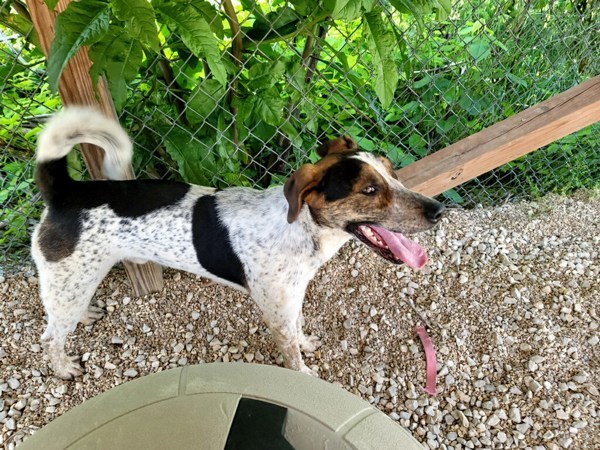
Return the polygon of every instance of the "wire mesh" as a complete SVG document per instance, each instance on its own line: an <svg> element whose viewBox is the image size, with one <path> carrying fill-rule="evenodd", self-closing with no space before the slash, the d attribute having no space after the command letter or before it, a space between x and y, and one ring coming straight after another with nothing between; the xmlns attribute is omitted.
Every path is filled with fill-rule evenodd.
<svg viewBox="0 0 600 450"><path fill-rule="evenodd" d="M396 8L400 2L375 1L378 13L363 13L350 20L310 20L309 1L275 2L243 2L234 8L240 30L236 36L222 4L202 2L208 26L218 42L227 83L220 82L214 67L191 51L182 29L159 21L160 52L147 52L137 76L129 83L126 99L119 111L121 121L135 141L134 167L140 177L175 179L219 187L242 185L262 188L281 182L302 163L316 160L315 148L321 140L343 134L352 136L363 149L387 154L398 168L438 150L600 73L597 13L590 2L555 0L522 3L475 0L455 3L449 16L444 19L425 14L417 18ZM48 88L45 61L31 36L0 24L0 92L3 110L0 119L0 234L0 246L4 256L0 269L26 258L31 228L39 218L41 205L34 186L32 165L36 136L45 118L60 107L59 98ZM598 185L600 174L600 126L596 124L443 194L447 202L464 205L492 204ZM72 173L86 172L76 156L69 158ZM2 18L16 14L7 1L0 10ZM233 41L240 37L239 55Z"/></svg>

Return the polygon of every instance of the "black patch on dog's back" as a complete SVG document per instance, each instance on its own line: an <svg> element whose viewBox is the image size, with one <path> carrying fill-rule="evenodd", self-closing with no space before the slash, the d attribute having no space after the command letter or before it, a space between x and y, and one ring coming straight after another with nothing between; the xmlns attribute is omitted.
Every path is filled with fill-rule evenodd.
<svg viewBox="0 0 600 450"><path fill-rule="evenodd" d="M62 197L59 201L68 207L76 207L84 209L107 205L120 217L136 218L157 210L177 203L186 195L190 188L188 184L165 180L137 180L117 181L107 180L98 181L74 182L73 190Z"/></svg>
<svg viewBox="0 0 600 450"><path fill-rule="evenodd" d="M130 181L96 181L84 183L90 195L97 195L101 197L95 206L99 206L106 203L119 216L133 218L142 216L151 212L178 203L188 192L191 185L167 180L132 180ZM105 192L114 191L103 197L99 192L104 188ZM106 189L105 183L112 185Z"/></svg>
<svg viewBox="0 0 600 450"><path fill-rule="evenodd" d="M66 167L66 158L39 163L36 170L36 180L47 204L59 211L70 209L89 209L107 204L118 216L134 218L144 215L153 211L176 203L182 199L190 189L190 185L168 180L134 180L118 181L110 180L74 181L68 175Z"/></svg>
<svg viewBox="0 0 600 450"><path fill-rule="evenodd" d="M193 242L199 263L208 271L220 278L242 286L246 285L245 274L240 260L232 247L228 229L224 225L218 216L216 205L216 199L214 195L207 195L198 199L193 209L192 228Z"/></svg>
<svg viewBox="0 0 600 450"><path fill-rule="evenodd" d="M327 169L326 172L315 189L318 193L323 193L326 201L334 201L348 196L353 192L353 187L360 175L363 162L355 158L343 158Z"/></svg>

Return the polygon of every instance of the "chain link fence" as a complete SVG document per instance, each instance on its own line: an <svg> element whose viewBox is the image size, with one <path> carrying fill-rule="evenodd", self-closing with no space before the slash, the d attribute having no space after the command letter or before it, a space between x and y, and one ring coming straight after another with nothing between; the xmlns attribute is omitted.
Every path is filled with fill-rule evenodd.
<svg viewBox="0 0 600 450"><path fill-rule="evenodd" d="M406 14L402 6L418 7L428 2L376 2L377 12L358 14L345 10L336 12L343 20L308 20L317 2L243 2L235 8L235 20L223 12L233 3L183 2L193 4L220 44L221 62L217 64L193 51L185 28L160 21L158 53L140 59L140 69L124 89L123 79L107 76L124 125L135 141L134 165L139 177L167 178L220 187L240 185L262 188L282 182L299 165L317 158L314 150L320 141L342 134L352 135L363 149L385 153L400 168L600 73L598 14L591 1L540 0L532 3L474 0L455 3L448 15L445 2L436 3L435 14ZM28 259L29 234L42 208L32 180L35 139L45 119L60 107L60 98L48 88L45 62L21 2L7 1L0 8L0 93L2 108L0 119L0 248L4 256L0 265L6 269ZM557 191L567 193L579 188L598 186L600 175L600 126L596 124L443 194L447 202L469 207L478 204L491 205ZM85 177L85 169L75 153L68 160L73 177ZM108 50L95 45L90 54Z"/></svg>

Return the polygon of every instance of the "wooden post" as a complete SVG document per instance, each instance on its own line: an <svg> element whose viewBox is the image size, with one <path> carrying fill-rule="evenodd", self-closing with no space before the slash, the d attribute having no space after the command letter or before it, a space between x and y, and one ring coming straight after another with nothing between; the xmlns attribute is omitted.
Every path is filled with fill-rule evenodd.
<svg viewBox="0 0 600 450"><path fill-rule="evenodd" d="M64 105L88 105L96 108L103 112L106 116L118 119L105 79L102 76L99 80L97 92L94 88L89 73L91 62L88 56L87 49L83 46L69 62L62 75L59 84L59 92ZM43 0L27 0L27 4L44 53L47 57L54 34L54 23L56 15L65 9L71 0L60 0L54 12L49 10ZM162 290L163 286L162 270L160 266L154 263L136 264L124 261L124 265L136 295L142 295ZM105 178L101 170L104 152L99 148L90 144L81 144L80 148L87 168L92 178L99 179ZM135 178L131 166L128 175L129 180Z"/></svg>
<svg viewBox="0 0 600 450"><path fill-rule="evenodd" d="M427 195L436 195L454 187L587 126L600 121L600 75L508 118L430 155L397 171L399 179L409 188Z"/></svg>

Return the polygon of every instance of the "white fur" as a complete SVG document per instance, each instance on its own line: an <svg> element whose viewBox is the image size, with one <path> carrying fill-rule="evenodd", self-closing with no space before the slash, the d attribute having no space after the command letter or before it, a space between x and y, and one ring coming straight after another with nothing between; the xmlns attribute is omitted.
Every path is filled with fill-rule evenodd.
<svg viewBox="0 0 600 450"><path fill-rule="evenodd" d="M105 153L102 169L104 174L108 179L119 180L128 179L127 175L131 162L133 149L131 141L126 133L116 121L106 117L98 111L84 107L69 107L49 120L44 130L40 135L38 141L38 151L35 159L39 162L59 159L67 155L75 145L82 143L88 143L96 145L104 149Z"/></svg>

